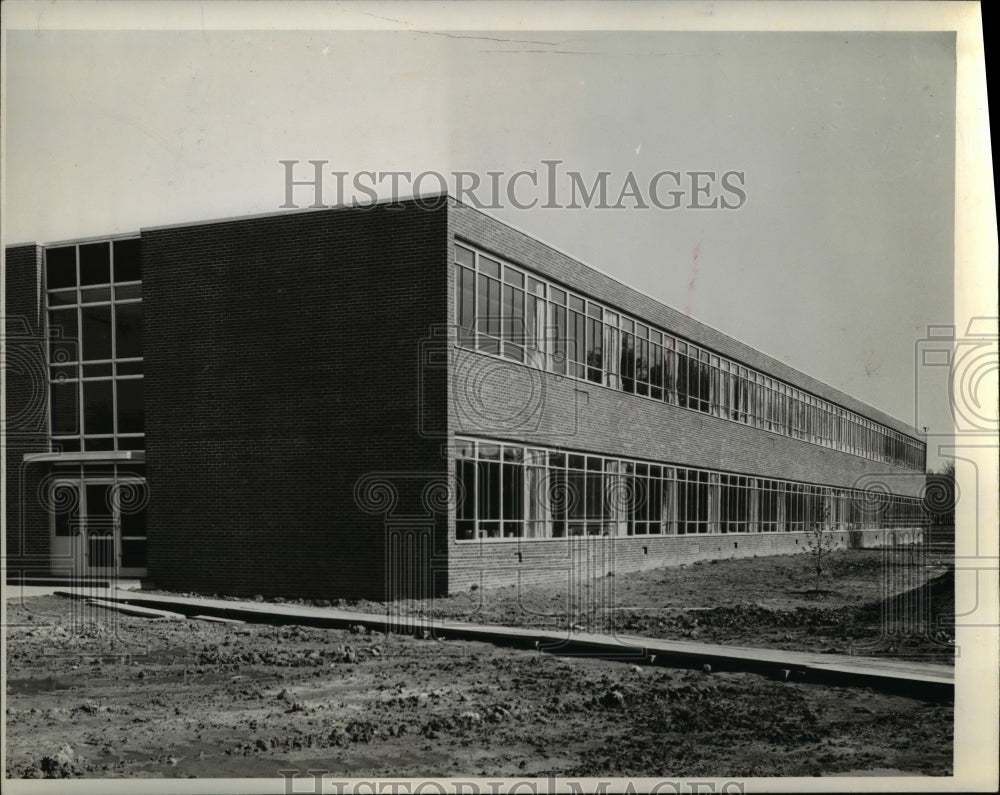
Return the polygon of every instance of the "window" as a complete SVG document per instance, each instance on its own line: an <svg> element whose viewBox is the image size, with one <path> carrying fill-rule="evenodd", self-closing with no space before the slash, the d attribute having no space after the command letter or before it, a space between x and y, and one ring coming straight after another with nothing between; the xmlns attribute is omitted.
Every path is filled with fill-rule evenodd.
<svg viewBox="0 0 1000 795"><path fill-rule="evenodd" d="M923 444L785 383L642 322L534 276L520 268L468 246L455 243L455 273L457 345L652 399L667 401L686 408L868 458L922 471L927 454ZM63 331L51 339L53 361L69 362L66 339L80 340L85 362L109 359L113 335L118 359L141 350L141 308L109 316L113 287L116 314L124 301L141 299L138 283L117 284L118 279L141 276L137 240L79 246L57 247L46 252L51 329ZM113 273L115 284L103 283Z"/></svg>
<svg viewBox="0 0 1000 795"><path fill-rule="evenodd" d="M604 378L603 372L604 364L603 353L604 337L602 319L603 313L601 307L588 301L587 312L586 347L587 380L598 383L602 383Z"/></svg>
<svg viewBox="0 0 1000 795"><path fill-rule="evenodd" d="M456 263L455 267L456 281L456 318L458 326L458 341L461 346L471 348L475 347L476 315L476 289L475 256L474 252L456 244Z"/></svg>
<svg viewBox="0 0 1000 795"><path fill-rule="evenodd" d="M52 440L57 449L68 451L142 450L144 427L142 361L143 354L140 240L126 239L47 248L45 252L45 282L49 339L50 412Z"/></svg>
<svg viewBox="0 0 1000 795"><path fill-rule="evenodd" d="M636 355L635 325L633 321L622 318L621 332L621 347L622 345L620 372L623 391L631 393L636 392Z"/></svg>
<svg viewBox="0 0 1000 795"><path fill-rule="evenodd" d="M458 498L455 509L455 536L458 541L561 538L591 536L622 536L693 535L805 531L820 525L838 529L923 525L926 521L919 498L847 489L663 465L647 462L466 439L456 441L455 464Z"/></svg>

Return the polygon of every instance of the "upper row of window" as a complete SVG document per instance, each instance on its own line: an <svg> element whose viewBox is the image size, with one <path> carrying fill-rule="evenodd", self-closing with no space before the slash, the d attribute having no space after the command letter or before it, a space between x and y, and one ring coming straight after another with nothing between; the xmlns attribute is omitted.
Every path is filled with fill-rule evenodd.
<svg viewBox="0 0 1000 795"><path fill-rule="evenodd" d="M116 283L141 281L142 276L141 269L140 240L136 238L69 245L47 248L45 254L46 289L50 291Z"/></svg>
<svg viewBox="0 0 1000 795"><path fill-rule="evenodd" d="M900 433L773 378L545 281L473 248L456 244L456 308L459 344L561 374L590 381L869 458L919 470L924 468L925 453L923 444Z"/></svg>

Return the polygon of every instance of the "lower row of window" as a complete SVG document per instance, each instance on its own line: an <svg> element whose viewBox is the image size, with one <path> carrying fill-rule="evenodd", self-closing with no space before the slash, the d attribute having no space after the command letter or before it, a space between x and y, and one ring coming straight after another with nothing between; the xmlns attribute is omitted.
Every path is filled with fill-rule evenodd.
<svg viewBox="0 0 1000 795"><path fill-rule="evenodd" d="M921 499L854 489L844 489L568 452L462 439L456 443L456 539L553 538L588 535L615 536L672 535L801 531L821 527L843 530L923 524L925 517Z"/></svg>

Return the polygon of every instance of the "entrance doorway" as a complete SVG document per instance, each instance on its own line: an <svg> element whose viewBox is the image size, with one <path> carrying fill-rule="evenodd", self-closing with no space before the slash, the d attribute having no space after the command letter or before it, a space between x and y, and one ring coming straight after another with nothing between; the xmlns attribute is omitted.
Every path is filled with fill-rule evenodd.
<svg viewBox="0 0 1000 795"><path fill-rule="evenodd" d="M140 577L146 575L146 525L144 496L145 486L141 479L110 478L59 478L51 482L50 496L52 511L51 534L52 568L71 569L75 575L99 577Z"/></svg>

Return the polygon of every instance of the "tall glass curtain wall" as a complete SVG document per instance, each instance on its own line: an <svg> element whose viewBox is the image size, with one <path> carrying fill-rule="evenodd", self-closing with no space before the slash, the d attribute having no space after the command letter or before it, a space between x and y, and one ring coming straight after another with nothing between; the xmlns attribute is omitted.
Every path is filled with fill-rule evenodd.
<svg viewBox="0 0 1000 795"><path fill-rule="evenodd" d="M54 445L63 452L78 451L142 450L144 445L142 316L140 242L137 238L47 248L45 254L45 266L49 337L49 376L51 396L51 434Z"/></svg>
<svg viewBox="0 0 1000 795"><path fill-rule="evenodd" d="M100 461L101 455L144 450L144 428L141 251L138 237L51 246L45 249L45 289L49 340L50 438L54 452L96 454L96 458L81 464L52 464L50 493L47 497L53 507L53 541L55 553L76 534L85 535L85 565L90 569L113 569L142 574L146 565L146 489L143 463L115 464Z"/></svg>

